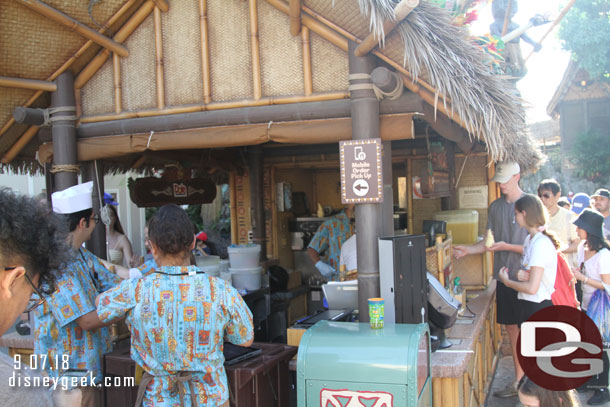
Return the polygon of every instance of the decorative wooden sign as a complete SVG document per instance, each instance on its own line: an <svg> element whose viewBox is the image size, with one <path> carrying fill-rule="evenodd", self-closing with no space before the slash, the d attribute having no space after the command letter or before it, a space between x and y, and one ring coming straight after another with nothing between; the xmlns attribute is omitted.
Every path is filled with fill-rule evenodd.
<svg viewBox="0 0 610 407"><path fill-rule="evenodd" d="M343 204L360 203L378 203L383 202L383 193L381 153L381 139L378 138L374 139L341 141L339 144L340 150L341 187Z"/></svg>
<svg viewBox="0 0 610 407"><path fill-rule="evenodd" d="M217 192L215 183L211 179L206 178L171 179L152 177L148 177L136 179L129 178L128 185L131 200L139 207L156 207L171 203L179 205L194 204L201 204L210 203L214 201Z"/></svg>

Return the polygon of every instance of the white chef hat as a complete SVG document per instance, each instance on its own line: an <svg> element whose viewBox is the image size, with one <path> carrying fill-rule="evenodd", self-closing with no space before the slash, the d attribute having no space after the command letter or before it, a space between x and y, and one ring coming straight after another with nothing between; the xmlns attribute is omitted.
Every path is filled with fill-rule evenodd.
<svg viewBox="0 0 610 407"><path fill-rule="evenodd" d="M52 202L53 212L60 214L69 214L92 208L92 200L93 180L85 183L76 185L61 191L55 192L52 195Z"/></svg>

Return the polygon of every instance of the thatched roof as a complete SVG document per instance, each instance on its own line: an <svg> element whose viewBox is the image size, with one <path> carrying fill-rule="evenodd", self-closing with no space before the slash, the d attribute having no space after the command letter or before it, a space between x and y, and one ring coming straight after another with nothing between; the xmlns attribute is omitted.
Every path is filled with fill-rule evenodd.
<svg viewBox="0 0 610 407"><path fill-rule="evenodd" d="M591 81L590 77L587 71L579 67L578 63L571 59L556 90L551 100L547 106L547 114L552 117L556 118L560 115L559 106L563 101L572 101L590 99L605 99L610 98L610 86L607 82L601 81Z"/></svg>
<svg viewBox="0 0 610 407"><path fill-rule="evenodd" d="M542 157L526 133L523 105L509 80L490 73L485 63L485 56L469 39L466 31L453 25L448 14L443 10L422 0L417 8L391 33L385 37L384 46L373 53L404 77L408 89L431 95L426 101L438 106L469 132L470 139L484 141L493 161L515 160L525 169L536 169ZM77 76L101 48L95 44L82 53L76 52L88 41L14 2L0 2L0 46L1 52L0 75L50 81L64 62ZM254 99L248 18L248 3L235 0L207 0L209 11L212 82L211 103ZM167 107L200 106L205 109L200 79L202 68L191 64L199 63L199 11L196 2L175 1L163 16L163 40ZM300 36L290 37L290 18L269 1L258 0L258 17L261 57L262 97L303 96L303 61ZM389 0L303 0L303 17L319 21L341 42L350 39L359 42L369 34L371 28L378 32L384 20L391 19L396 2ZM149 111L155 106L154 37L153 17L152 12L123 44L130 50L130 56L121 60L123 103L123 115L149 108L147 115L173 114L171 111ZM347 87L347 57L341 44L323 38L311 29L311 67L313 74L313 92L345 92ZM90 117L114 114L112 61L108 61L82 89L82 113ZM108 1L93 11L97 21L105 21L125 5L126 12L103 33L109 37L118 32L128 18L144 7L149 7L150 0ZM5 126L14 108L23 104L34 95L34 91L3 88L0 97L0 126ZM43 140L34 136L9 165L13 167L28 170L40 168L33 157ZM46 2L94 29L99 29L80 3ZM27 126L13 124L0 137L0 158L8 151L27 130ZM49 103L48 93L42 93L31 106L46 107ZM23 44L37 43L37 47L23 49ZM38 55L38 50L51 48L55 50ZM134 155L126 160L127 166L134 161ZM236 58L227 58L232 51ZM33 29L21 29L26 24Z"/></svg>

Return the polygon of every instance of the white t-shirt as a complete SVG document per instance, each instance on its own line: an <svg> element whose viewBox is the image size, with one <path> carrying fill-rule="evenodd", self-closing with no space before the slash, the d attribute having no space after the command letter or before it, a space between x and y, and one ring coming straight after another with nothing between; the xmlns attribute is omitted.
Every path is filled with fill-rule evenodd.
<svg viewBox="0 0 610 407"><path fill-rule="evenodd" d="M576 231L576 227L572 222L576 217L575 213L560 206L558 211L555 215L550 217L549 224L549 230L554 232L562 245L569 246L574 241L578 239L578 236ZM576 266L576 257L574 252L566 255L569 266ZM565 246L560 249L565 250Z"/></svg>
<svg viewBox="0 0 610 407"><path fill-rule="evenodd" d="M601 274L610 274L610 251L605 248L599 251L589 259L585 261L584 259L585 251L585 241L582 241L579 245L577 251L577 256L578 264L580 264L584 261L585 265L583 274L590 279L601 281ZM582 284L583 290L583 298L581 306L584 310L586 310L593 294L597 289L588 284Z"/></svg>
<svg viewBox="0 0 610 407"><path fill-rule="evenodd" d="M347 271L357 270L357 245L356 234L354 234L344 242L341 248L340 259L340 266L345 264Z"/></svg>
<svg viewBox="0 0 610 407"><path fill-rule="evenodd" d="M531 267L542 267L544 271L537 293L533 295L519 292L517 298L533 302L539 303L545 300L550 300L552 294L555 290L554 288L557 271L557 252L550 238L545 235L541 232L537 232L532 238L529 233L525 240L522 259L522 266L524 270L530 270Z"/></svg>

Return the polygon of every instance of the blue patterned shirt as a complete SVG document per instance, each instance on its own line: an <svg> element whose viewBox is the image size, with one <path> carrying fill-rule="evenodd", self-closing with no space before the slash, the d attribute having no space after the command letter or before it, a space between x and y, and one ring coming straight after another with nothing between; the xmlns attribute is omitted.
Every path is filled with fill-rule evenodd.
<svg viewBox="0 0 610 407"><path fill-rule="evenodd" d="M111 351L113 347L107 327L86 331L79 327L76 319L96 310L95 299L98 294L116 286L122 279L106 269L96 256L82 247L78 251L74 251L72 261L57 275L56 290L51 296L46 297L46 302L35 310L35 332L34 353L47 358L40 361L41 366L52 377L56 377L64 371L66 366L63 362L68 359L70 369L85 369L91 372L97 383L102 379L102 355Z"/></svg>
<svg viewBox="0 0 610 407"><path fill-rule="evenodd" d="M127 314L126 322L131 332L131 358L154 378L148 386L144 399L144 406L180 406L179 394L171 394L177 379L176 372L187 371L192 374L192 384L195 388L199 406L216 406L225 402L229 395L227 379L224 367L223 344L225 339L237 345L250 341L253 337L252 315L239 293L222 279L194 273L200 270L195 266L184 267L160 267L153 273L140 279L127 280L101 296L98 307L98 314L104 322ZM185 400L190 405L190 386L186 386Z"/></svg>
<svg viewBox="0 0 610 407"><path fill-rule="evenodd" d="M339 271L340 257L341 247L346 240L353 235L353 226L344 211L336 215L321 224L308 246L320 254L321 258L337 271Z"/></svg>

